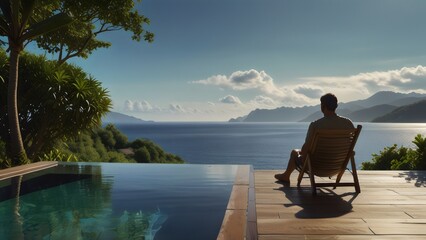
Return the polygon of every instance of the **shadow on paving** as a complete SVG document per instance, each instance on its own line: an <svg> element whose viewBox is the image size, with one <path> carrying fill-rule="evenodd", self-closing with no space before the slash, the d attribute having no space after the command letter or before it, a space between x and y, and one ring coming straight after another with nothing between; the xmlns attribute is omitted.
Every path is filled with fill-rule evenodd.
<svg viewBox="0 0 426 240"><path fill-rule="evenodd" d="M288 187L284 186L276 189L275 190L284 192L285 196L291 203L287 204L282 204L286 207L300 206L303 209L296 213L294 217L302 219L323 218L332 218L339 217L352 212L352 203L358 195L357 193L351 193L337 194L332 190L328 188L317 188L317 196L313 196L310 187Z"/></svg>
<svg viewBox="0 0 426 240"><path fill-rule="evenodd" d="M407 171L402 173L401 174L400 172L398 177L405 178L406 181L410 183L410 182L414 182L414 185L417 187L426 187L426 171Z"/></svg>

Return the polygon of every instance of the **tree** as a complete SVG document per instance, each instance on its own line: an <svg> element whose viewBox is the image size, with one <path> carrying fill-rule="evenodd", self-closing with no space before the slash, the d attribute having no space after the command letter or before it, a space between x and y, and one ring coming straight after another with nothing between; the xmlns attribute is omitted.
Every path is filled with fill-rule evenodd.
<svg viewBox="0 0 426 240"><path fill-rule="evenodd" d="M10 133L10 142L12 158L12 165L19 165L28 162L21 135L21 131L19 123L17 94L18 86L18 77L19 57L24 48L24 43L41 35L55 30L68 24L72 21L71 17L64 13L60 13L56 14L52 13L39 21L34 21L33 14L36 4L36 0L26 0L21 2L20 0L0 0L0 8L2 12L0 16L0 36L4 36L8 38L8 48L10 52L8 87L7 97L8 109L7 107Z"/></svg>
<svg viewBox="0 0 426 240"><path fill-rule="evenodd" d="M66 26L60 33L56 32L45 34L36 39L37 45L48 52L57 56L57 60L61 64L69 59L73 57L79 57L86 58L96 49L109 47L111 43L98 38L99 35L113 31L124 30L132 33L131 39L138 41L143 37L144 41L153 42L154 34L144 29L144 25L149 24L150 20L135 9L135 0L42 0L43 8L38 10L38 15L43 16L49 15L52 12L72 12L75 19L72 23Z"/></svg>
<svg viewBox="0 0 426 240"><path fill-rule="evenodd" d="M135 150L134 155L135 160L139 163L147 163L151 162L151 157L149 152L146 147L142 147Z"/></svg>
<svg viewBox="0 0 426 240"><path fill-rule="evenodd" d="M19 54L30 41L35 40L40 48L58 56L58 63L62 64L72 57L80 57L87 58L90 53L98 48L109 47L111 43L97 39L98 34L120 30L133 32L132 39L140 42L142 34L145 41L152 42L154 35L143 29L143 24L149 24L149 19L139 13L134 8L134 0L39 0L14 0L0 0L1 15L0 20L0 36L8 38L7 42L0 39L0 44L7 44L10 52L10 62L8 100L8 110L10 133L11 151L13 158L13 165L18 165L27 161L27 158L20 130L17 97ZM72 20L67 13L72 13L76 16ZM63 28L60 33L53 31L61 27Z"/></svg>
<svg viewBox="0 0 426 240"><path fill-rule="evenodd" d="M121 132L112 124L108 124L105 128L105 131L107 131L111 133L115 142L114 148L117 149L124 148L126 147L128 143L128 139L126 135L125 135Z"/></svg>
<svg viewBox="0 0 426 240"><path fill-rule="evenodd" d="M19 117L22 133L23 144L30 158L35 159L53 149L59 141L73 138L85 131L89 131L101 125L101 119L109 110L111 106L111 100L106 89L102 88L100 82L87 74L80 68L66 63L58 66L56 61L49 61L45 57L24 53L21 58L19 73L20 112ZM7 77L4 82L0 81L0 138L6 140L9 134L8 129L6 96L7 88ZM8 70L6 63L8 62L5 51L0 51L0 76L6 74ZM9 148L11 143L7 141Z"/></svg>

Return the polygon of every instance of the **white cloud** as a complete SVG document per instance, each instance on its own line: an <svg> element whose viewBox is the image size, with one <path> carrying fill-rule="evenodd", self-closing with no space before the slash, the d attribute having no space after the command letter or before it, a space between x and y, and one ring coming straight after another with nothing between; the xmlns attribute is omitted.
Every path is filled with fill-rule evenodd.
<svg viewBox="0 0 426 240"><path fill-rule="evenodd" d="M197 84L214 85L225 88L236 90L258 89L266 94L271 95L278 97L284 96L284 92L280 89L276 87L274 83L272 78L264 71L259 71L253 69L246 71L237 71L233 73L228 77L224 75L216 75L208 78L204 80L200 80L191 82Z"/></svg>
<svg viewBox="0 0 426 240"><path fill-rule="evenodd" d="M178 104L170 104L169 106L169 110L174 113L186 113L187 111L186 112L185 108Z"/></svg>
<svg viewBox="0 0 426 240"><path fill-rule="evenodd" d="M383 91L387 90L399 92L426 92L425 88L426 84L426 67L420 65L415 67L404 67L395 70L367 72L348 76L310 77L300 78L302 84L289 84L280 86L274 83L274 80L264 71L258 71L253 69L246 71L237 71L228 76L222 75L218 75L210 77L204 80L194 81L192 83L218 86L238 91L242 91L252 89L259 90L261 96L248 102L250 104L258 106L263 105L274 106L291 106L314 105L319 103L319 97L325 93L330 92L334 93L343 102L366 98L379 91ZM265 97L269 98L267 101Z"/></svg>
<svg viewBox="0 0 426 240"><path fill-rule="evenodd" d="M218 100L220 101L220 102L228 104L241 104L241 102L239 98L231 95L229 95L224 97Z"/></svg>
<svg viewBox="0 0 426 240"><path fill-rule="evenodd" d="M258 95L260 96L256 96L251 102L253 104L257 106L275 106L276 104L276 103L272 98L264 96Z"/></svg>
<svg viewBox="0 0 426 240"><path fill-rule="evenodd" d="M318 98L322 96L324 94L322 89L316 87L304 85L298 85L294 90L295 92L306 96L310 98Z"/></svg>
<svg viewBox="0 0 426 240"><path fill-rule="evenodd" d="M231 89L226 97L220 98L218 102L209 101L193 102L166 103L160 107L144 100L125 100L124 109L133 115L137 115L141 118L168 121L209 120L226 120L233 117L246 115L255 108L274 108L284 106L292 107L319 104L319 97L325 93L330 92L335 93L341 103L366 98L379 91L389 90L399 92L426 92L426 67L418 66L416 67L404 67L396 70L368 72L345 76L318 76L297 79L299 83L283 83L277 84L266 72L253 70L245 71L236 71L228 76L222 75L213 76L205 80L196 81L192 83L209 85ZM245 96L242 100L238 96Z"/></svg>
<svg viewBox="0 0 426 240"><path fill-rule="evenodd" d="M129 111L133 111L134 109L134 105L133 101L129 100L126 100L124 104L124 110Z"/></svg>
<svg viewBox="0 0 426 240"><path fill-rule="evenodd" d="M426 92L425 88L426 84L426 67L420 66L414 67L404 67L400 69L385 71L378 71L362 73L350 76L330 77L316 77L302 78L308 82L303 83L305 87L322 90L322 92L333 92L338 96L339 100L348 101L365 98L370 96L378 91L412 92Z"/></svg>
<svg viewBox="0 0 426 240"><path fill-rule="evenodd" d="M145 100L139 101L130 100L126 100L124 104L124 109L125 111L134 112L157 112L162 110L160 108L156 106L152 106L149 102Z"/></svg>
<svg viewBox="0 0 426 240"><path fill-rule="evenodd" d="M141 101L139 102L135 102L135 108L139 111L149 111L153 109L153 108L149 102L145 101Z"/></svg>

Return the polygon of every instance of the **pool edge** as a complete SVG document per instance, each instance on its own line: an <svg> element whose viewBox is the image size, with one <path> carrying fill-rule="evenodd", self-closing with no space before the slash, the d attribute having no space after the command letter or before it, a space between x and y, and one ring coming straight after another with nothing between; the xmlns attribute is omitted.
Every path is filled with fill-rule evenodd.
<svg viewBox="0 0 426 240"><path fill-rule="evenodd" d="M58 162L54 161L40 161L42 162L37 162L19 166L3 169L0 170L0 181L2 180L9 179L15 177L20 176L31 173L58 166Z"/></svg>
<svg viewBox="0 0 426 240"><path fill-rule="evenodd" d="M217 238L218 240L231 239L257 239L257 226L255 202L254 177L254 171L252 165L239 165L236 174L235 180L221 227Z"/></svg>

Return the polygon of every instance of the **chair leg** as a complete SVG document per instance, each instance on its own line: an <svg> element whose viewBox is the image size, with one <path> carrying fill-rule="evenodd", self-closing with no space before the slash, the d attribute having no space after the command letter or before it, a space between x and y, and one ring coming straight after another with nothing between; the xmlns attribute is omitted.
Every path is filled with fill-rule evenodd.
<svg viewBox="0 0 426 240"><path fill-rule="evenodd" d="M303 164L302 168L299 173L298 179L297 186L300 187L301 182L305 172L306 166L306 159L305 162Z"/></svg>
<svg viewBox="0 0 426 240"><path fill-rule="evenodd" d="M336 185L332 188L335 189L336 189L337 185L339 184L342 177L345 171L345 169L343 169L337 176L336 181Z"/></svg>
<svg viewBox="0 0 426 240"><path fill-rule="evenodd" d="M311 158L307 157L306 161L309 161L307 162L308 166L308 170L309 172L308 174L310 178L311 185L312 191L312 195L316 196L316 186L311 164L310 159Z"/></svg>
<svg viewBox="0 0 426 240"><path fill-rule="evenodd" d="M343 169L338 175L336 179L336 183L339 183L344 173L345 169Z"/></svg>
<svg viewBox="0 0 426 240"><path fill-rule="evenodd" d="M304 170L301 170L299 173L298 178L297 187L300 187L301 182L304 174Z"/></svg>
<svg viewBox="0 0 426 240"><path fill-rule="evenodd" d="M361 192L358 178L357 173L355 162L355 160L353 156L351 158L352 173L354 181L355 189L357 193L360 193Z"/></svg>

